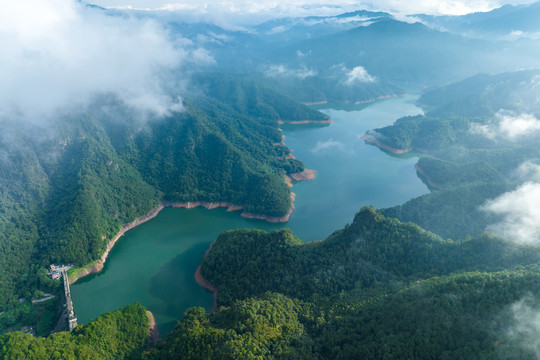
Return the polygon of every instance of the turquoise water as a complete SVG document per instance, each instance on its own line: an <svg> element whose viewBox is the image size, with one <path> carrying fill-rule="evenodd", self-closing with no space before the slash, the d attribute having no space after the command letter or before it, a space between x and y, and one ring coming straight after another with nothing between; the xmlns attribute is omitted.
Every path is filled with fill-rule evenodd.
<svg viewBox="0 0 540 360"><path fill-rule="evenodd" d="M289 227L303 241L322 240L336 230L351 222L355 214L362 206L369 205L380 208L396 205L429 191L417 176L413 166L418 159L414 156L392 156L372 145L366 144L360 138L367 130L391 124L399 117L423 112L414 103L414 96L377 102L357 111L348 111L328 109L322 110L335 121L329 125L282 125L286 145L295 150L293 154L310 168L318 171L316 180L295 183L292 191L296 194L295 209L287 224L271 224L258 220L250 220L240 217L240 212L228 212L223 208L208 210L201 208L189 209L167 208L152 220L126 233L111 252L102 272L85 278L73 285L71 291L79 323L85 323L103 313L117 309L129 303L140 302L155 315L160 334L169 333L188 307L201 306L210 311L213 297L195 283L193 275L210 243L223 231L238 228L255 228L267 230Z"/></svg>

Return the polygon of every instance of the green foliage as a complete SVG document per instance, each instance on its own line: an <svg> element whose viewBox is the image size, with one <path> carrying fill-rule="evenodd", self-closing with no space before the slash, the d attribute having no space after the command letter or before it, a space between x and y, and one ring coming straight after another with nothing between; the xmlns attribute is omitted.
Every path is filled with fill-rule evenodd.
<svg viewBox="0 0 540 360"><path fill-rule="evenodd" d="M493 166L484 161L474 161L463 163L457 163L431 157L424 157L419 159L417 166L423 172L429 175L429 179L440 188L449 188L469 184L480 183L497 184L503 183L506 181L505 177L498 172Z"/></svg>
<svg viewBox="0 0 540 360"><path fill-rule="evenodd" d="M382 143L401 149L419 150L430 154L418 161L419 175L433 192L389 209L382 210L384 215L413 222L444 237L462 239L469 235L475 236L483 232L488 225L497 220L480 209L487 201L515 188L519 180L513 174L523 162L540 160L540 150L534 137L524 137L519 139L503 138L490 138L471 130L472 126L498 127L494 116L501 108L518 112L538 112L538 104L528 86L538 75L538 71L522 71L491 76L480 75L426 93L418 102L430 106L431 110L424 116L407 117L399 119L392 125L372 132Z"/></svg>
<svg viewBox="0 0 540 360"><path fill-rule="evenodd" d="M469 120L464 118L450 118L446 119L429 117L429 116L418 115L398 119L393 125L371 131L370 133L384 144L397 149L414 149L420 151L432 151L441 149L449 146L455 144L458 139L467 138L470 124Z"/></svg>
<svg viewBox="0 0 540 360"><path fill-rule="evenodd" d="M532 246L522 246L504 241L496 237L482 236L464 241L455 242L443 239L410 223L402 223L394 219L387 218L370 208L363 208L355 217L353 223L336 232L323 242L303 243L292 235L289 229L267 233L262 231L236 230L220 234L208 256L203 259L202 270L204 277L218 289L218 305L229 305L233 300L263 295L267 290L306 300L359 288L365 289L390 281L408 281L439 275L445 275L455 271L472 269L495 270L534 263L540 259L540 248Z"/></svg>
<svg viewBox="0 0 540 360"><path fill-rule="evenodd" d="M271 82L267 79L258 81L246 78L237 79L239 78L221 74L199 75L195 80L198 85L203 88L206 96L217 100L228 105L236 112L254 117L275 120L293 121L304 120L326 120L330 118L327 115L301 104L292 98L298 99L298 93L291 92L291 88L285 86L273 87ZM287 91L289 96L283 95L283 91Z"/></svg>
<svg viewBox="0 0 540 360"><path fill-rule="evenodd" d="M403 221L410 221L443 237L448 238L461 239L469 235L474 236L483 233L486 227L493 219L479 208L489 199L495 198L509 189L508 184L474 183L436 191L413 199L402 205L380 210L385 216L398 218Z"/></svg>
<svg viewBox="0 0 540 360"><path fill-rule="evenodd" d="M313 343L305 333L304 327L300 321L301 306L297 302L278 294L267 293L259 299L250 299L234 302L229 308L223 308L218 312L207 315L203 309L197 308L188 310L181 321L177 325L172 333L163 338L153 350L147 354L146 358L153 359L314 359L313 348Z"/></svg>
<svg viewBox="0 0 540 360"><path fill-rule="evenodd" d="M534 91L531 91L531 84L540 72L536 70L526 70L495 75L479 74L461 81L427 92L417 101L421 104L428 107L430 116L464 116L468 117L491 116L502 109L520 112L539 112L538 103Z"/></svg>
<svg viewBox="0 0 540 360"><path fill-rule="evenodd" d="M44 279L42 269L50 264L74 263L80 267L93 262L103 253L109 240L120 230L121 226L147 213L162 200L228 202L243 206L249 212L273 216L283 216L291 208L290 189L284 182L284 174L302 171L305 167L300 161L284 157L291 151L284 146L273 144L281 142L282 137L277 125L278 120L328 119L325 115L254 81L217 75L199 79L201 86L213 89L207 97L195 95L184 103L185 110L160 119L151 118L142 122L132 113L111 100L102 100L108 111L96 110L88 113L59 118L51 135L38 140L31 136L31 132L13 125L9 127L13 133L2 137L0 146L0 309L8 311L2 321L2 330L18 322L16 299L38 289L54 292L55 284ZM18 138L14 145L10 138Z"/></svg>
<svg viewBox="0 0 540 360"><path fill-rule="evenodd" d="M303 243L287 230L267 232L252 230L236 230L220 234L202 265L202 273L218 290L218 303L222 305L216 312L208 315L201 309L189 310L173 331L148 355L148 359L189 358L305 358L328 359L386 358L443 359L492 359L496 358L533 359L535 354L525 347L517 346L513 333L515 327L520 326L515 317L515 304L528 297L540 297L539 269L540 247L519 245L496 237L486 235L457 242L445 240L412 224L386 218L371 208L363 208L355 217L353 223L338 231L322 242ZM290 339L284 347L284 332L277 331L282 323L288 324ZM270 294L266 291L278 292L285 295Z"/></svg>
<svg viewBox="0 0 540 360"><path fill-rule="evenodd" d="M187 112L177 117L154 122L151 130L139 134L134 140L140 154L135 163L147 181L164 192L164 199L174 201L224 201L245 206L247 211L279 216L283 215L290 209L290 191L283 181L283 175L290 166L288 161L279 159L282 149L272 144L282 139L274 121L258 119L233 112L228 106L205 99L200 99L195 102L186 103Z"/></svg>
<svg viewBox="0 0 540 360"><path fill-rule="evenodd" d="M18 332L7 334L0 338L0 357L7 360L40 359L94 359L138 359L147 346L149 338L148 327L149 321L145 309L139 304L127 306L116 311L101 316L87 325L78 327L72 332L62 332L51 335L46 338L36 337Z"/></svg>

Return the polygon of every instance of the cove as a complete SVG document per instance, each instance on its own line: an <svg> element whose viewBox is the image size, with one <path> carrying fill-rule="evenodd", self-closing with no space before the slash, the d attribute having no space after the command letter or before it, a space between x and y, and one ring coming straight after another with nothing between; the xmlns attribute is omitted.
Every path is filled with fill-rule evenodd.
<svg viewBox="0 0 540 360"><path fill-rule="evenodd" d="M293 154L310 168L316 170L317 176L315 180L295 183L292 189L296 196L295 209L288 223L276 224L241 218L239 212L228 212L223 208L208 210L201 207L193 209L166 208L154 219L126 233L112 250L102 272L82 279L72 286L71 291L79 323L83 324L103 313L117 309L127 304L139 302L154 314L161 335L169 333L188 307L201 306L210 311L213 297L195 283L194 274L207 248L220 232L240 228L254 228L269 230L290 227L295 235L304 241L323 240L334 231L351 222L355 214L362 206L369 205L380 208L396 205L428 192L427 188L417 176L414 167L417 157L413 155L393 156L359 139L368 130L391 124L400 117L419 114L423 111L413 104L417 97L409 96L381 101L350 111L331 109L322 109L334 122L329 125L281 125L287 146L294 150Z"/></svg>

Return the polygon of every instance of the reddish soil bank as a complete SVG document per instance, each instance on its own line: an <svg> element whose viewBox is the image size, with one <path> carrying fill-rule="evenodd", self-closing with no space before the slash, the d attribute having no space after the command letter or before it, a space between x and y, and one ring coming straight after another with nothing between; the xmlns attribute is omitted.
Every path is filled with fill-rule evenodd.
<svg viewBox="0 0 540 360"><path fill-rule="evenodd" d="M218 310L217 309L217 288L206 280L203 276L201 272L201 266L199 266L196 271L194 276L197 283L202 287L213 294L213 304L212 311ZM211 250L213 245L214 245L215 241L210 244L210 245L208 249L206 250L205 255L204 257L209 256L208 255Z"/></svg>
<svg viewBox="0 0 540 360"><path fill-rule="evenodd" d="M401 154L406 153L412 151L412 148L401 149L397 149L384 144L372 137L364 135L364 136L360 137L367 142L372 143L381 148L395 154Z"/></svg>
<svg viewBox="0 0 540 360"><path fill-rule="evenodd" d="M312 124L328 124L333 123L333 121L329 119L327 120L278 120L278 124L289 124L293 125Z"/></svg>
<svg viewBox="0 0 540 360"><path fill-rule="evenodd" d="M424 177L430 186L437 189L442 189L442 186L439 185L433 182L427 175L418 165L418 163L417 162L414 166L415 170Z"/></svg>
<svg viewBox="0 0 540 360"><path fill-rule="evenodd" d="M291 192L291 206L289 210L285 215L280 217L263 215L259 214L254 214L246 212L241 213L241 216L248 219L253 219L264 220L271 223L280 223L289 221L291 215L294 209L294 204L295 194Z"/></svg>
<svg viewBox="0 0 540 360"><path fill-rule="evenodd" d="M106 250L97 262L92 266L80 271L76 276L72 275L69 279L69 283L72 284L84 277L94 273L98 273L102 270L110 252L120 238L128 231L152 219L158 215L160 211L167 207L174 207L190 209L202 206L208 209L214 209L218 207L226 207L228 212L241 210L245 207L226 202L206 202L202 201L188 202L175 202L163 201L162 203L145 215L127 224L123 225L121 229L113 239L108 244ZM241 216L248 218L265 220L273 223L278 222L287 222L294 207L291 204L291 208L288 214L282 217L274 217L243 212Z"/></svg>
<svg viewBox="0 0 540 360"><path fill-rule="evenodd" d="M200 206L204 207L209 210L214 209L220 207L226 207L229 212L243 209L243 206L235 205L231 203L225 202L211 202L198 201L194 202L162 202L167 207L184 208L188 209L195 208Z"/></svg>
<svg viewBox="0 0 540 360"><path fill-rule="evenodd" d="M304 171L298 173L294 173L289 175L290 178L296 181L300 181L313 180L316 176L316 172L313 170L309 169L305 169Z"/></svg>
<svg viewBox="0 0 540 360"><path fill-rule="evenodd" d="M323 105L328 103L328 101L324 100L323 101L311 102L304 103L304 105L310 106L313 105Z"/></svg>
<svg viewBox="0 0 540 360"><path fill-rule="evenodd" d="M212 311L216 311L217 309L217 288L215 287L209 282L204 278L201 272L201 266L199 266L196 271L194 276L197 283L206 290L212 293L213 295L213 302Z"/></svg>
<svg viewBox="0 0 540 360"><path fill-rule="evenodd" d="M159 334L157 326L155 319L153 315L150 311L147 311L147 315L149 319L149 336L150 340L149 345L150 348L154 347L157 343L159 339Z"/></svg>
<svg viewBox="0 0 540 360"><path fill-rule="evenodd" d="M145 215L136 219L128 224L123 225L121 229L113 239L109 241L106 251L103 254L93 266L85 269L81 271L75 276L69 277L69 283L71 284L75 283L79 279L91 274L101 272L110 252L120 238L128 231L156 217L159 213L166 205L160 204L155 208Z"/></svg>

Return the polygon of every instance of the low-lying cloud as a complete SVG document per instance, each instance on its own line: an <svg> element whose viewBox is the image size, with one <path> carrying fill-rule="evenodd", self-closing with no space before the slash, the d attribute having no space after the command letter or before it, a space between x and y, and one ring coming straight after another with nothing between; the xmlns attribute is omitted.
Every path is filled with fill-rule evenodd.
<svg viewBox="0 0 540 360"><path fill-rule="evenodd" d="M95 0L94 2L102 6L111 6L122 7L129 6L141 9L173 9L177 8L188 9L195 9L200 13L220 13L247 14L253 18L262 13L268 14L267 17L296 16L305 16L327 14L335 14L339 12L351 11L361 9L391 11L396 13L413 14L423 13L434 14L447 14L458 15L481 11L488 11L506 4L516 4L531 3L536 0L421 0L417 1L383 0L374 1L356 0L342 0L338 4L325 0L293 0L285 2L277 2L273 0L241 0L230 2L219 0L210 0L203 3L195 0L185 0L181 2L170 0Z"/></svg>
<svg viewBox="0 0 540 360"><path fill-rule="evenodd" d="M511 305L510 309L512 317L512 323L507 331L507 335L512 343L520 346L525 350L533 354L538 359L540 359L540 311L538 308L538 303L532 295L528 295L521 300Z"/></svg>
<svg viewBox="0 0 540 360"><path fill-rule="evenodd" d="M519 166L514 175L517 180L526 181L530 181L540 183L540 164L532 161L526 161Z"/></svg>
<svg viewBox="0 0 540 360"><path fill-rule="evenodd" d="M375 81L375 78L368 73L366 69L362 66L356 66L351 70L346 73L347 78L345 82L346 84L351 85L355 84L356 83L370 83Z"/></svg>
<svg viewBox="0 0 540 360"><path fill-rule="evenodd" d="M524 182L514 190L503 194L496 198L487 201L480 209L499 218L498 222L488 226L487 230L504 236L515 241L527 244L540 243L540 164L532 161L526 161L520 165L512 175L515 181Z"/></svg>
<svg viewBox="0 0 540 360"><path fill-rule="evenodd" d="M300 79L304 79L308 77L312 77L317 75L317 71L313 70L314 69L309 69L305 66L301 66L300 68L296 69L292 69L284 65L272 65L264 72L267 77L294 77Z"/></svg>
<svg viewBox="0 0 540 360"><path fill-rule="evenodd" d="M184 39L172 40L163 27L154 21L121 16L111 16L105 11L87 6L74 0L22 0L5 2L0 13L0 63L2 67L0 74L0 118L42 119L55 114L58 110L77 109L89 104L98 95L111 95L127 105L137 109L162 115L170 111L181 110L181 102L177 95L169 92L180 84L176 79L172 80L171 71L190 61L212 62L212 56Z"/></svg>
<svg viewBox="0 0 540 360"><path fill-rule="evenodd" d="M329 69L334 76L339 78L341 83L348 86L352 86L359 83L371 83L376 81L376 78L368 73L368 72L363 66L359 65L351 69L342 63L340 64L334 65Z"/></svg>
<svg viewBox="0 0 540 360"><path fill-rule="evenodd" d="M472 123L470 129L471 133L481 135L493 140L500 139L506 139L515 140L519 138L527 137L535 135L540 131L540 121L533 114L515 114L511 112L503 110L499 110L492 121L487 124Z"/></svg>

